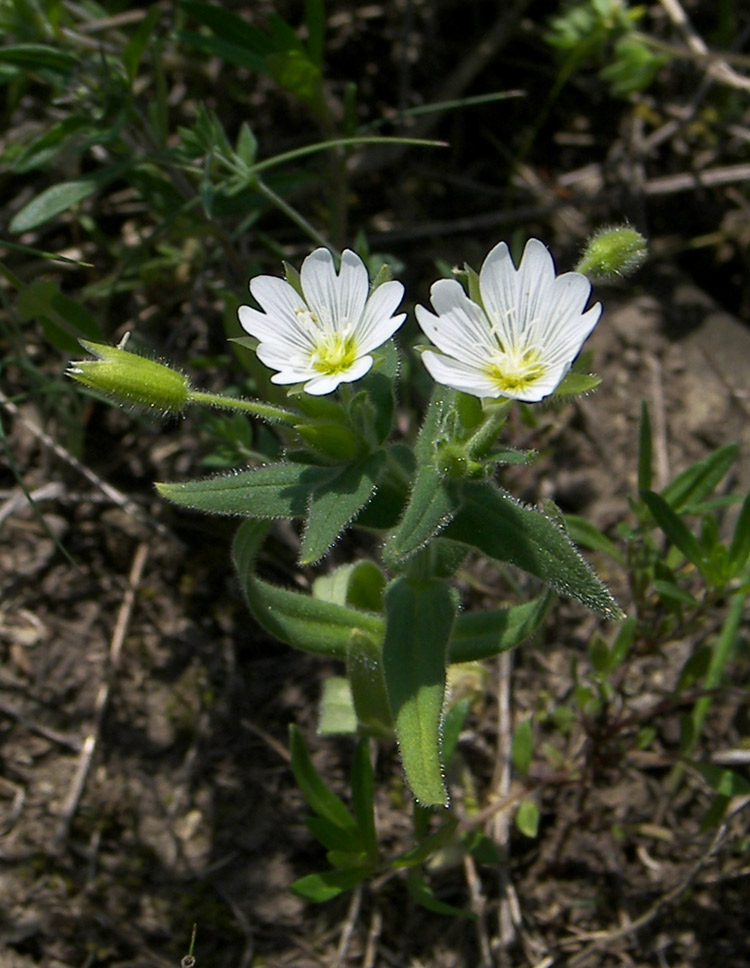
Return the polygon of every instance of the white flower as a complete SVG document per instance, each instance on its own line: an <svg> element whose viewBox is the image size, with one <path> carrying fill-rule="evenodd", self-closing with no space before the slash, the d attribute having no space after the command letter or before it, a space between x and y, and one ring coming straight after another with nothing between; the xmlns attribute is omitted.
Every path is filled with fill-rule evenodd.
<svg viewBox="0 0 750 968"><path fill-rule="evenodd" d="M458 280L439 280L431 287L431 301L437 315L421 306L416 307L417 322L438 350L424 350L421 359L436 382L479 397L505 397L527 402L536 402L551 394L561 382L601 314L600 303L583 312L592 287L582 273L568 272L556 277L552 256L542 242L532 238L526 245L519 268L515 268L506 244L502 241L489 252L479 273L480 306L468 297Z"/></svg>
<svg viewBox="0 0 750 968"><path fill-rule="evenodd" d="M404 321L406 314L393 315L403 297L404 286L396 281L384 282L370 294L367 269L360 258L350 250L343 251L339 275L335 272L333 256L327 249L319 248L311 253L301 265L300 278L304 298L285 280L270 276L259 276L250 281L250 291L265 312L246 306L239 307L239 320L246 332L259 340L257 355L266 366L277 371L270 380L278 384L304 384L304 390L311 395L324 395L333 391L343 382L353 382L364 376L373 364L372 351L387 341Z"/></svg>

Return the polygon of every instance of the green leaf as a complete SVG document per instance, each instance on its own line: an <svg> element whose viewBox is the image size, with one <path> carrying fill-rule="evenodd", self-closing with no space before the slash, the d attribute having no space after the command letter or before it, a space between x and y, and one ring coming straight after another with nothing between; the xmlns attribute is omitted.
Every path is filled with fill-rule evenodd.
<svg viewBox="0 0 750 968"><path fill-rule="evenodd" d="M329 480L334 472L331 468L289 463L275 463L247 471L178 483L156 483L156 488L163 497L183 507L215 514L238 515L262 519L279 518L303 518L307 512L309 498L313 488Z"/></svg>
<svg viewBox="0 0 750 968"><path fill-rule="evenodd" d="M123 49L122 58L128 80L131 86L136 78L142 56L146 46L161 15L161 10L158 4L154 4L148 10L146 14Z"/></svg>
<svg viewBox="0 0 750 968"><path fill-rule="evenodd" d="M729 573L731 577L736 577L744 567L750 554L750 491L744 501L737 521L731 543L729 547L727 557Z"/></svg>
<svg viewBox="0 0 750 968"><path fill-rule="evenodd" d="M327 786L314 766L298 728L292 724L289 729L291 764L295 779L308 804L315 813L343 831L348 831L357 837L357 826L353 817L341 799Z"/></svg>
<svg viewBox="0 0 750 968"><path fill-rule="evenodd" d="M437 451L437 446L440 442L443 424L450 412L455 412L456 400L456 392L448 389L439 384L435 385L414 450L414 454L418 465L432 463Z"/></svg>
<svg viewBox="0 0 750 968"><path fill-rule="evenodd" d="M521 605L498 610L461 614L457 615L449 645L449 663L475 661L490 657L517 646L536 632L544 620L554 599L553 593L548 593Z"/></svg>
<svg viewBox="0 0 750 968"><path fill-rule="evenodd" d="M708 581L712 575L713 571L710 559L709 559L697 539L671 507L664 497L652 491L643 491L640 496L652 514L656 522L672 544L692 563L697 567Z"/></svg>
<svg viewBox="0 0 750 968"><path fill-rule="evenodd" d="M70 52L54 47L41 44L26 43L0 47L0 64L8 64L30 72L35 72L44 69L66 74L74 71L78 63L78 59Z"/></svg>
<svg viewBox="0 0 750 968"><path fill-rule="evenodd" d="M564 519L567 531L572 541L581 546L606 554L621 566L625 567L625 558L620 549L594 525L584 518L571 514L565 514Z"/></svg>
<svg viewBox="0 0 750 968"><path fill-rule="evenodd" d="M750 781L737 772L717 764L692 760L685 761L692 767L717 794L728 797L745 796L750 795Z"/></svg>
<svg viewBox="0 0 750 968"><path fill-rule="evenodd" d="M374 814L374 778L370 755L370 745L368 739L361 739L357 745L354 755L351 780L352 798L352 807L355 819L358 827L361 844L367 856L374 864L377 857L377 839Z"/></svg>
<svg viewBox="0 0 750 968"><path fill-rule="evenodd" d="M529 799L524 799L519 805L515 815L515 823L518 830L525 836L531 838L535 838L538 833L540 815L538 806L535 802Z"/></svg>
<svg viewBox="0 0 750 968"><path fill-rule="evenodd" d="M238 530L232 549L233 561L249 608L258 623L276 638L302 651L346 658L351 645L358 635L375 644L383 640L384 626L383 617L318 600L308 595L286 590L257 578L253 571L254 561L268 526L264 522L246 521Z"/></svg>
<svg viewBox="0 0 750 968"><path fill-rule="evenodd" d="M513 735L511 750L511 760L516 770L523 776L528 775L533 755L533 727L531 718L523 720L519 723Z"/></svg>
<svg viewBox="0 0 750 968"><path fill-rule="evenodd" d="M416 867L426 862L435 853L454 839L458 826L458 820L449 820L438 828L433 834L421 841L418 845L395 858L390 865L393 869Z"/></svg>
<svg viewBox="0 0 750 968"><path fill-rule="evenodd" d="M271 36L267 33L255 27L243 18L227 9L223 5L204 2L200 0L180 0L180 8L200 24L208 28L217 36L256 54L263 56L279 48Z"/></svg>
<svg viewBox="0 0 750 968"><path fill-rule="evenodd" d="M331 676L323 682L323 691L319 706L318 735L354 735L357 731L357 718L353 703L351 690L348 678L337 676Z"/></svg>
<svg viewBox="0 0 750 968"><path fill-rule="evenodd" d="M340 566L328 575L317 577L313 584L313 596L340 605L346 605L367 611L377 612L382 611L385 578L382 572L373 561L362 560Z"/></svg>
<svg viewBox="0 0 750 968"><path fill-rule="evenodd" d="M413 555L424 547L447 526L458 510L457 486L452 482L443 480L434 464L426 463L419 468L404 515L394 532L389 536L383 549L383 560L391 568L398 569Z"/></svg>
<svg viewBox="0 0 750 968"><path fill-rule="evenodd" d="M305 21L307 29L307 48L312 60L318 67L322 67L324 50L326 21L324 0L306 0L305 7Z"/></svg>
<svg viewBox="0 0 750 968"><path fill-rule="evenodd" d="M87 198L99 189L124 174L131 163L127 162L112 165L77 179L58 183L47 188L25 205L12 219L9 227L12 232L20 233L36 228L60 214L67 211Z"/></svg>
<svg viewBox="0 0 750 968"><path fill-rule="evenodd" d="M380 472L385 463L385 455L381 450L341 469L336 469L335 476L314 487L310 496L308 515L301 547L299 559L302 565L312 564L322 558L373 495Z"/></svg>
<svg viewBox="0 0 750 968"><path fill-rule="evenodd" d="M305 825L317 840L329 851L336 851L344 853L355 854L361 852L361 846L359 832L349 828L345 829L330 820L320 816L305 818Z"/></svg>
<svg viewBox="0 0 750 968"><path fill-rule="evenodd" d="M373 443L379 445L385 442L391 433L395 406L395 396L400 366L399 354L393 340L389 340L373 354L375 362L372 369L365 379L364 386L375 410L374 427L376 439Z"/></svg>
<svg viewBox="0 0 750 968"><path fill-rule="evenodd" d="M349 640L347 656L347 669L360 732L364 735L392 742L396 737L385 682L380 643L371 638L354 631Z"/></svg>
<svg viewBox="0 0 750 968"><path fill-rule="evenodd" d="M46 337L54 346L67 352L80 352L79 340L104 341L104 336L94 316L78 302L62 293L57 285L50 280L44 279L35 279L19 293L17 306L22 319L38 318Z"/></svg>
<svg viewBox="0 0 750 968"><path fill-rule="evenodd" d="M462 488L463 506L444 532L445 537L465 543L500 561L516 565L547 584L562 595L573 598L610 620L620 620L624 615L608 590L583 559L564 531L543 514L521 504L508 493L489 484L463 483Z"/></svg>
<svg viewBox="0 0 750 968"><path fill-rule="evenodd" d="M385 598L387 622L383 653L383 663L386 685L407 780L416 800L423 806L446 806L448 798L444 783L440 751L440 726L444 701L446 652L456 609L449 587L442 582L431 580L420 582L398 577L387 589Z"/></svg>
<svg viewBox="0 0 750 968"><path fill-rule="evenodd" d="M466 696L452 703L444 717L442 728L443 755L445 770L449 768L458 743L459 736L471 707L472 703L472 697Z"/></svg>
<svg viewBox="0 0 750 968"><path fill-rule="evenodd" d="M329 871L323 873L308 875L295 881L289 888L295 895L309 902L316 903L326 902L355 887L370 875L371 871L366 868L357 870Z"/></svg>
<svg viewBox="0 0 750 968"><path fill-rule="evenodd" d="M24 173L28 171L44 167L63 149L70 146L80 132L91 127L91 119L80 115L72 115L47 128L44 133L29 144L13 160L12 170L17 173Z"/></svg>
<svg viewBox="0 0 750 968"><path fill-rule="evenodd" d="M705 458L693 464L680 474L659 493L673 511L678 512L684 509L686 505L700 501L710 494L725 476L738 457L739 449L737 444L733 443L720 447Z"/></svg>
<svg viewBox="0 0 750 968"><path fill-rule="evenodd" d="M455 907L439 900L435 896L430 886L426 883L422 874L418 869L411 869L407 881L407 887L413 900L429 911L453 918L466 918L475 921L477 916L473 912Z"/></svg>

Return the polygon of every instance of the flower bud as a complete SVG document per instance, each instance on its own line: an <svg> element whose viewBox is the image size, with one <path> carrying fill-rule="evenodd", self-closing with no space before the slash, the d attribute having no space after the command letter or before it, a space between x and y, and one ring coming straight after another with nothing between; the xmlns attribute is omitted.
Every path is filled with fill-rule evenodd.
<svg viewBox="0 0 750 968"><path fill-rule="evenodd" d="M163 415L181 412L188 402L191 388L187 376L165 365L117 347L81 340L81 345L98 359L73 362L69 364L67 374L91 389L133 405L160 411Z"/></svg>
<svg viewBox="0 0 750 968"><path fill-rule="evenodd" d="M580 262L576 267L576 271L597 279L606 280L615 277L623 277L632 274L645 262L648 253L646 239L638 232L626 224L602 229L596 232L589 241Z"/></svg>

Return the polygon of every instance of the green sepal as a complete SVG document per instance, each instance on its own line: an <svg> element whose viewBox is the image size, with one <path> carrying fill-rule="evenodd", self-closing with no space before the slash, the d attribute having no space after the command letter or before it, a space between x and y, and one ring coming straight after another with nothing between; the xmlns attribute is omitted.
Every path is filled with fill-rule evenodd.
<svg viewBox="0 0 750 968"><path fill-rule="evenodd" d="M590 374L573 372L569 372L563 379L554 392L553 399L557 397L568 397L581 395L589 393L596 389L601 384L602 379L594 374Z"/></svg>
<svg viewBox="0 0 750 968"><path fill-rule="evenodd" d="M249 608L258 623L267 631L281 641L302 651L346 658L353 636L360 634L378 644L384 638L384 622L381 616L319 600L308 595L284 589L258 578L254 573L254 562L268 526L263 522L247 521L240 526L234 540L232 552L234 565Z"/></svg>
<svg viewBox="0 0 750 968"><path fill-rule="evenodd" d="M281 518L303 518L306 514L311 489L325 484L336 473L334 468L288 463L275 463L247 471L177 483L159 483L155 485L161 495L176 504L192 509L216 514L235 515L264 519Z"/></svg>
<svg viewBox="0 0 750 968"><path fill-rule="evenodd" d="M452 663L482 660L516 647L536 632L541 626L555 597L551 591L529 602L508 608L483 612L475 612L458 615L454 624L448 651L448 661Z"/></svg>
<svg viewBox="0 0 750 968"><path fill-rule="evenodd" d="M455 614L454 601L448 586L437 580L415 581L402 577L389 584L385 598L387 623L383 652L383 664L386 686L407 781L417 801L424 807L447 806L448 797L444 782L440 750L440 727L444 702L446 653Z"/></svg>
<svg viewBox="0 0 750 968"><path fill-rule="evenodd" d="M447 538L462 542L499 561L513 564L541 580L562 595L576 600L610 620L620 620L624 614L608 590L583 559L563 529L539 511L523 505L507 492L488 483L483 484L463 483L462 488L463 505L443 534Z"/></svg>
<svg viewBox="0 0 750 968"><path fill-rule="evenodd" d="M335 476L314 487L309 499L307 519L299 559L302 565L312 564L324 556L359 512L370 500L375 490L380 472L385 463L385 455L381 450L357 462L336 469Z"/></svg>

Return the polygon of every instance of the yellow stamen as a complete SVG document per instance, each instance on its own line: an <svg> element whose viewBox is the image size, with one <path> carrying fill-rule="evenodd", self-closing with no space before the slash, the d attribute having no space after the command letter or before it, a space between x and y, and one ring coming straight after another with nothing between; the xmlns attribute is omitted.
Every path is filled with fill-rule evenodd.
<svg viewBox="0 0 750 968"><path fill-rule="evenodd" d="M347 371L357 359L357 347L355 342L351 337L345 336L340 333L332 333L320 338L315 351L311 357L311 365L317 371L326 375L332 375Z"/></svg>
<svg viewBox="0 0 750 968"><path fill-rule="evenodd" d="M537 349L530 348L521 352L517 351L502 354L487 365L485 372L502 394L520 394L532 387L546 372L546 366L540 361L541 355Z"/></svg>

